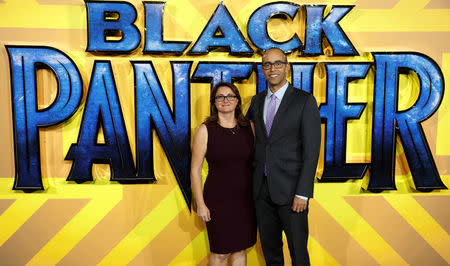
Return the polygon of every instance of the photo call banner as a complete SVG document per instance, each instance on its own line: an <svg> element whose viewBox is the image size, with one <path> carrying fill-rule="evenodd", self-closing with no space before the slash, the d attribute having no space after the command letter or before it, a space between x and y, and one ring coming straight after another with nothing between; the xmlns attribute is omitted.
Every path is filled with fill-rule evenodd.
<svg viewBox="0 0 450 266"><path fill-rule="evenodd" d="M2 150L0 164L0 260L7 265L93 265L207 265L209 248L205 225L193 211L189 174L193 133L210 113L210 89L219 82L233 82L240 90L244 114L248 110L252 96L269 88L262 72L261 58L263 51L275 46L286 52L290 67L287 80L295 87L313 94L317 100L322 124L322 144L315 184L315 198L310 200L308 247L312 265L448 265L450 261L450 191L450 97L445 87L450 83L450 2L443 0L410 0L274 1L252 0L85 1L79 0L0 0L0 101L2 129L0 139ZM259 243L248 250L248 265L265 265L261 248ZM285 241L285 262L291 263ZM209 166L204 162L203 179L207 176Z"/></svg>

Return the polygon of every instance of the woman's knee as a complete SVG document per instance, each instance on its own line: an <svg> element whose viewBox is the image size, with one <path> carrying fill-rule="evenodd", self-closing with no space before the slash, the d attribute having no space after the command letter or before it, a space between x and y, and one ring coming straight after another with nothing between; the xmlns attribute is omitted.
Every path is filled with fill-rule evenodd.
<svg viewBox="0 0 450 266"><path fill-rule="evenodd" d="M212 253L211 256L212 256L216 259L222 261L226 261L230 255L228 252L228 254L224 254Z"/></svg>

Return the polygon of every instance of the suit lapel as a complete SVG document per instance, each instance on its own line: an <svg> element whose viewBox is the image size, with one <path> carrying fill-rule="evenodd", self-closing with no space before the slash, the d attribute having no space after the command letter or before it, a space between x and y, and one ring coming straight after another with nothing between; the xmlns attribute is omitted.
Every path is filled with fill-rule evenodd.
<svg viewBox="0 0 450 266"><path fill-rule="evenodd" d="M272 126L270 132L269 137L273 135L274 131L277 129L279 124L283 117L285 112L287 112L288 108L294 97L292 97L295 89L293 88L291 84L290 83L283 97L279 107L275 115Z"/></svg>

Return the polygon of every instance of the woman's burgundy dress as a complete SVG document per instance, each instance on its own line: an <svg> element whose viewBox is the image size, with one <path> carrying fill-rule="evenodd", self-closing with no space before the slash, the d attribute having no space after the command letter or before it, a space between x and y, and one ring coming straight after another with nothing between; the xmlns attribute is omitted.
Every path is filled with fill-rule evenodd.
<svg viewBox="0 0 450 266"><path fill-rule="evenodd" d="M209 171L204 188L204 197L206 205L210 209L211 220L206 223L211 252L222 254L234 252L248 248L254 245L256 241L256 222L252 197L251 179L254 144L253 134L250 126L230 129L222 127L218 125L207 125L208 135L208 139L206 157L208 163Z"/></svg>

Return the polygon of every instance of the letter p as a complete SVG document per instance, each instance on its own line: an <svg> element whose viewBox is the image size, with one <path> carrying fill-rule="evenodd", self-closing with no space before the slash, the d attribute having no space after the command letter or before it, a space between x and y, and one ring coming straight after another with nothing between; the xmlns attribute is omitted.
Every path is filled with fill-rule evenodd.
<svg viewBox="0 0 450 266"><path fill-rule="evenodd" d="M16 172L14 185L13 189L21 189L26 190L43 189L41 174L40 160L39 131L39 127L46 127L60 123L70 117L76 110L80 102L82 94L82 81L78 69L72 60L66 55L60 51L48 47L26 46L6 46L10 62L11 81L15 150L15 158ZM38 110L37 101L36 70L45 68L49 69L55 74L58 85L58 89L56 98L50 106L42 110Z"/></svg>

